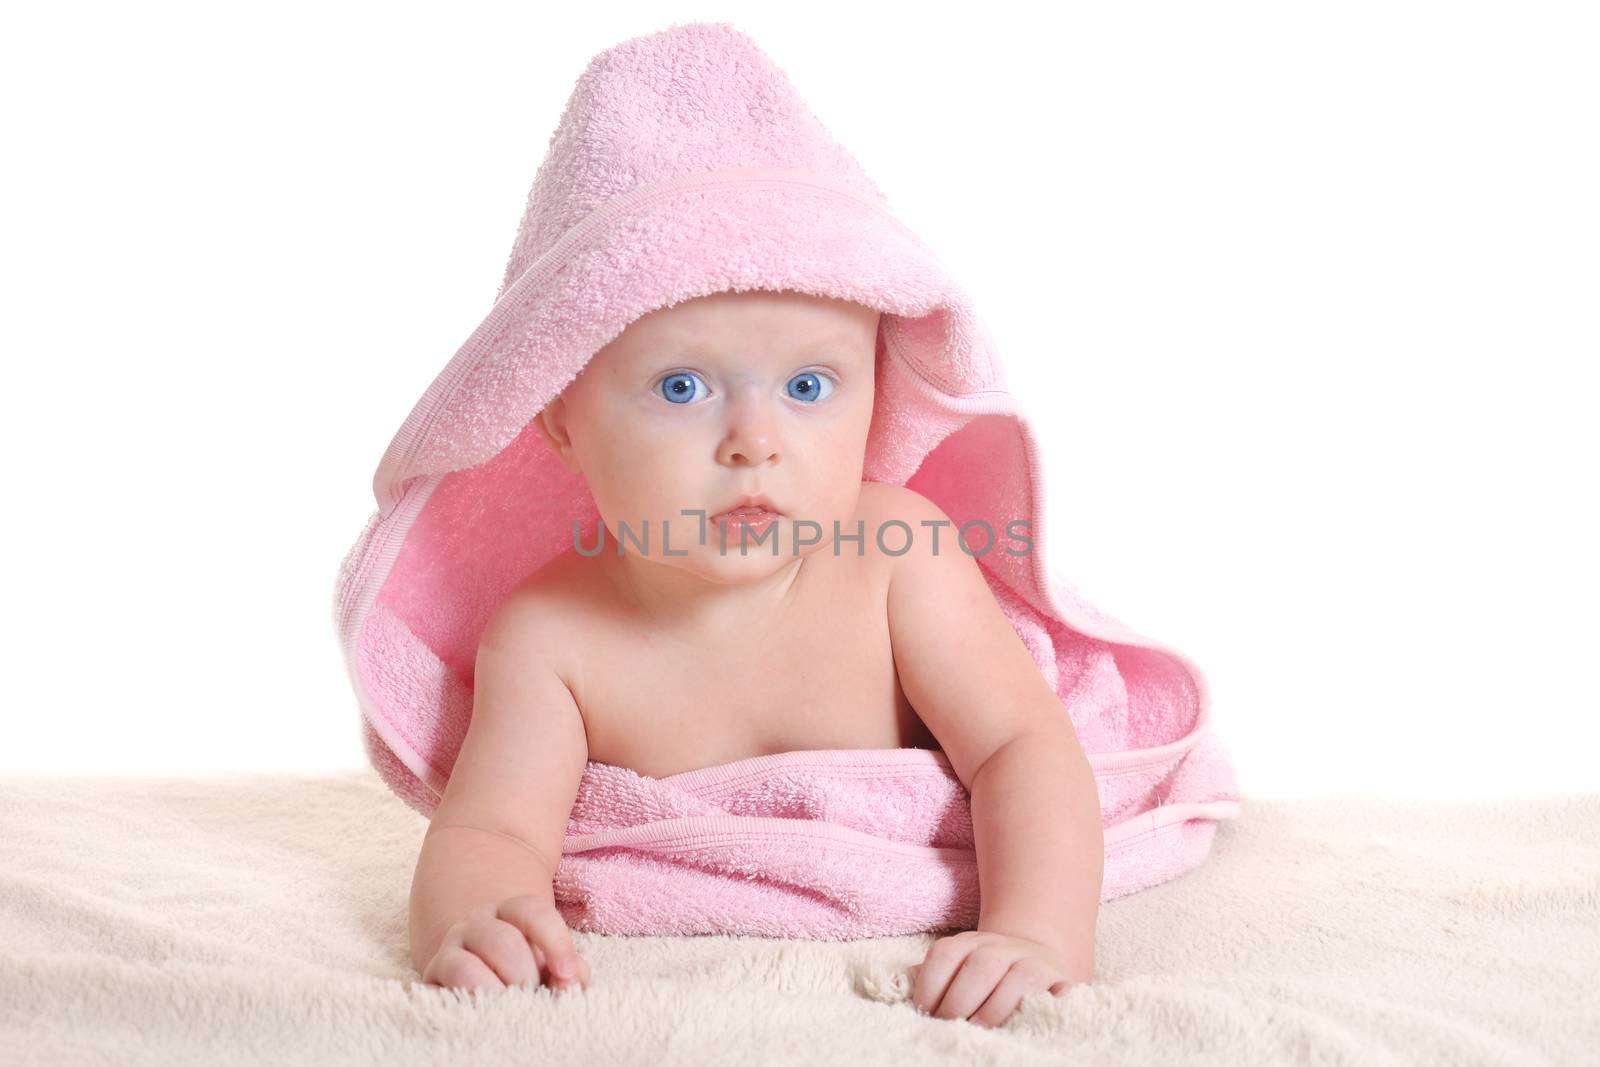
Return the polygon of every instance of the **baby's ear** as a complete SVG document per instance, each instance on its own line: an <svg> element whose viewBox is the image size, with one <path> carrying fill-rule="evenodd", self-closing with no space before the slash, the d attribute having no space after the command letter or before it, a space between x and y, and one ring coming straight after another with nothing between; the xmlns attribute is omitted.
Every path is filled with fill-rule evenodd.
<svg viewBox="0 0 1600 1067"><path fill-rule="evenodd" d="M559 395L535 416L535 422L540 432L568 470L575 474L581 474L572 446L566 419L565 395Z"/></svg>

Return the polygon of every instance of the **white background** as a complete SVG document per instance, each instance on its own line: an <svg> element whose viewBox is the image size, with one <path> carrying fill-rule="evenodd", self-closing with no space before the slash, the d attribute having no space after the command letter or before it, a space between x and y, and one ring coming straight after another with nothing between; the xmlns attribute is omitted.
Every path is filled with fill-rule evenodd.
<svg viewBox="0 0 1600 1067"><path fill-rule="evenodd" d="M1418 3L897 6L813 4L476 4L47 5L9 13L3 34L4 196L5 724L0 771L11 774L311 772L366 764L330 614L336 568L374 507L369 478L411 406L491 306L534 172L576 77L596 51L683 20L729 20L756 40L976 299L1047 449L1051 560L1092 602L1200 663L1247 795L1360 791L1442 797L1599 789L1595 362L1600 353L1600 37L1589 5Z"/></svg>

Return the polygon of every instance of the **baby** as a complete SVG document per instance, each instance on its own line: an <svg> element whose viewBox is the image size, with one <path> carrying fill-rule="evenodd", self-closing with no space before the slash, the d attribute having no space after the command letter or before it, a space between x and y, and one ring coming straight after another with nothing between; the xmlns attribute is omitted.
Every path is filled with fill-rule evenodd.
<svg viewBox="0 0 1600 1067"><path fill-rule="evenodd" d="M478 643L471 723L420 851L411 895L412 961L428 983L469 988L544 982L557 989L588 986L591 974L554 902L552 880L585 761L595 760L657 778L760 755L806 749L941 748L970 794L982 897L978 928L937 939L914 974L912 1003L929 1014L997 1027L1027 994L1090 980L1104 854L1095 780L1066 713L941 509L912 489L862 480L874 399L879 312L859 304L800 293L756 290L718 293L655 310L632 322L536 417L538 432L590 490L605 527L523 580L501 603Z"/></svg>

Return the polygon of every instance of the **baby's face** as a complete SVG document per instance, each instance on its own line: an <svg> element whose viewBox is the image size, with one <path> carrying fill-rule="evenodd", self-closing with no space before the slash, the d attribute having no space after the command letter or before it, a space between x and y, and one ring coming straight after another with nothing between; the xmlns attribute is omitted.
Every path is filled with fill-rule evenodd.
<svg viewBox="0 0 1600 1067"><path fill-rule="evenodd" d="M568 467L585 478L608 530L605 551L614 554L621 521L639 541L649 531L648 552L627 541L625 552L722 582L749 581L832 545L835 524L852 535L873 404L878 311L855 303L798 293L757 291L719 293L656 310L629 324L539 416L542 431ZM729 527L726 540L709 517L734 505L745 494L766 496L783 515L740 553L740 526ZM821 536L817 544L795 548L794 520L810 519L821 527L801 526L801 538ZM662 533L669 527L671 556L663 552Z"/></svg>

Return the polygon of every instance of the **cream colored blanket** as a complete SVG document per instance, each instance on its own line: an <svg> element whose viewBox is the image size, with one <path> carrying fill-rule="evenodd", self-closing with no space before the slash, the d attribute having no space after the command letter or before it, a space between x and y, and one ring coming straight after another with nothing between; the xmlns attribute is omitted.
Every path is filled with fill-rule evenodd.
<svg viewBox="0 0 1600 1067"><path fill-rule="evenodd" d="M831 943L713 936L683 938L574 935L594 974L589 990L555 993L541 987L468 994L422 984L409 965L405 920L410 878L425 823L367 770L329 776L164 780L0 777L0 1058L9 1064L305 1064L786 1063L1199 1064L1596 1064L1600 1048L1600 796L1432 804L1370 796L1245 802L1239 820L1222 822L1211 859L1190 875L1102 906L1096 981L1056 998L1037 993L999 1030L915 1014L902 971L920 960L933 935Z"/></svg>

